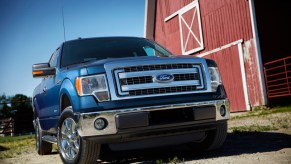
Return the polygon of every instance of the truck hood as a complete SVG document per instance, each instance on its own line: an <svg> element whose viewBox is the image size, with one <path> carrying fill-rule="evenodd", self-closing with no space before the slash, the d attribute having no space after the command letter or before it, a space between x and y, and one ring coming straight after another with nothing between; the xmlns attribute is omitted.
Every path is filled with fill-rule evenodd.
<svg viewBox="0 0 291 164"><path fill-rule="evenodd" d="M170 57L173 60L180 58L184 58L182 59L188 58L194 60L192 59L197 57L189 56L184 56L180 55L182 56L163 57L136 57L118 58L114 58L106 59L95 61L90 62L85 65L84 65L87 69L87 71L88 75L101 73L105 73L105 65L111 63L109 64L120 63L130 62L139 61L149 61L148 63L150 63L150 61L155 61L159 60L163 61L164 60L169 60Z"/></svg>

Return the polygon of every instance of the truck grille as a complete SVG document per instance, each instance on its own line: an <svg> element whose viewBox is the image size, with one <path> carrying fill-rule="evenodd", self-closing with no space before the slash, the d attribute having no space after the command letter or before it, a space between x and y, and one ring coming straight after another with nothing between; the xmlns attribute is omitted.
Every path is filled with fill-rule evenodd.
<svg viewBox="0 0 291 164"><path fill-rule="evenodd" d="M121 79L120 81L121 85L131 85L138 84L153 83L153 77L151 76L144 76L140 77L136 77ZM195 73L189 73L185 74L174 74L174 81L178 81L195 80L199 80L199 74Z"/></svg>
<svg viewBox="0 0 291 164"><path fill-rule="evenodd" d="M186 63L179 63L177 64L164 64L150 65L134 66L119 68L114 70L114 76L116 82L117 92L118 96L137 96L162 94L175 93L191 92L205 89L204 86L203 77L200 64ZM170 80L161 81L156 79L160 75L167 75Z"/></svg>

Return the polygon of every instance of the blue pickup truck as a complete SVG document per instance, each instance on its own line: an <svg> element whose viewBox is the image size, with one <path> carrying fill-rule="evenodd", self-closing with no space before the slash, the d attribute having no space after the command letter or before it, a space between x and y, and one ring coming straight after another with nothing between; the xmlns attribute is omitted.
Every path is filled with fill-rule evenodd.
<svg viewBox="0 0 291 164"><path fill-rule="evenodd" d="M102 37L96 38L79 39L63 42L52 55L48 63L33 64L32 69L33 78L42 78L41 83L34 89L32 102L34 114L34 125L36 132L36 149L40 156L52 152L52 144L57 144L60 156L64 163L91 163L100 158L101 145L107 145L113 151L117 151L148 148L153 147L186 143L190 143L204 150L210 150L218 148L224 143L227 132L227 121L229 117L229 103L216 63L212 60L187 56L176 56L152 40L134 37Z"/></svg>

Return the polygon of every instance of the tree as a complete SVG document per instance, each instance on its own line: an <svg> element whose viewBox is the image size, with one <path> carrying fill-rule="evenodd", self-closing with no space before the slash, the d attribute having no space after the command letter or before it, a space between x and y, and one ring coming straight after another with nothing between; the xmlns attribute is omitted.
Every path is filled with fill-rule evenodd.
<svg viewBox="0 0 291 164"><path fill-rule="evenodd" d="M8 107L8 101L6 96L3 92L2 96L0 96L0 104L1 102L0 107L0 118L7 118L12 116L11 109L9 105Z"/></svg>
<svg viewBox="0 0 291 164"><path fill-rule="evenodd" d="M28 97L22 94L17 94L11 98L11 109L14 111L16 111L14 118L15 122L14 127L15 133L21 133L30 132L34 130L32 122L33 120L33 113L31 103L31 98Z"/></svg>
<svg viewBox="0 0 291 164"><path fill-rule="evenodd" d="M7 102L3 102L2 110L0 112L0 118L7 118L12 116L14 114L11 113L11 109L7 104Z"/></svg>
<svg viewBox="0 0 291 164"><path fill-rule="evenodd" d="M11 108L14 110L18 110L27 109L31 108L32 109L31 105L31 101L30 101L31 99L25 95L21 94L16 94L16 95L12 97L11 102Z"/></svg>
<svg viewBox="0 0 291 164"><path fill-rule="evenodd" d="M5 93L3 93L1 97L0 95L0 101L5 100L7 99Z"/></svg>

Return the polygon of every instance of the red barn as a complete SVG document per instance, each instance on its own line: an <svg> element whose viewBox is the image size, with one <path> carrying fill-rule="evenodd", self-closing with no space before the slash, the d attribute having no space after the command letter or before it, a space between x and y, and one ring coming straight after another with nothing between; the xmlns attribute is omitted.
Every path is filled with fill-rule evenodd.
<svg viewBox="0 0 291 164"><path fill-rule="evenodd" d="M250 110L254 106L266 105L272 99L291 96L291 65L290 32L291 27L285 22L291 18L289 1L243 0L146 0L145 27L145 37L156 40L177 55L190 55L194 56L214 59L217 63L221 73L222 79L228 94L231 104L231 111L234 112Z"/></svg>

